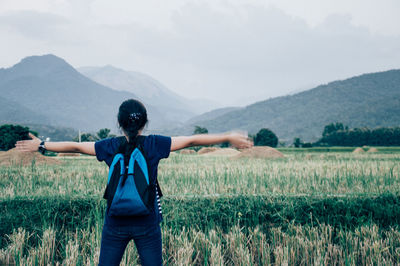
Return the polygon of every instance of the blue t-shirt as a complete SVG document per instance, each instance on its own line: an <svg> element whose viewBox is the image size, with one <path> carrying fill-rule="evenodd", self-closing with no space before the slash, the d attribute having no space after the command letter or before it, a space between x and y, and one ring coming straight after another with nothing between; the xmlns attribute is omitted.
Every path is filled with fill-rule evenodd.
<svg viewBox="0 0 400 266"><path fill-rule="evenodd" d="M171 145L171 138L169 137L157 135L148 135L143 142L143 148L148 166L149 170L149 178L153 183L157 178L157 173L158 165L160 160L169 157ZM154 212L148 215L132 217L113 217L106 215L105 223L111 225L123 226L126 225L146 225L155 224L161 222L162 218L161 210L159 204L158 194L155 202ZM120 144L120 138L109 138L95 142L95 148L96 156L99 161L103 161L110 167L114 155Z"/></svg>

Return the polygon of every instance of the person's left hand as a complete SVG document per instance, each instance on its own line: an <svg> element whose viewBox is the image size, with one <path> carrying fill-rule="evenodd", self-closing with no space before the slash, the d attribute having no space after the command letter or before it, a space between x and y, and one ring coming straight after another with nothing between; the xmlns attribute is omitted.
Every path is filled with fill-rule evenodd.
<svg viewBox="0 0 400 266"><path fill-rule="evenodd" d="M253 147L253 142L249 139L247 134L234 132L229 134L229 141L231 145L239 149L242 149L249 148Z"/></svg>
<svg viewBox="0 0 400 266"><path fill-rule="evenodd" d="M35 136L33 134L29 133L29 138L30 136L31 140L25 140L17 141L16 145L17 150L25 152L31 152L38 151L38 148L41 142L41 140Z"/></svg>

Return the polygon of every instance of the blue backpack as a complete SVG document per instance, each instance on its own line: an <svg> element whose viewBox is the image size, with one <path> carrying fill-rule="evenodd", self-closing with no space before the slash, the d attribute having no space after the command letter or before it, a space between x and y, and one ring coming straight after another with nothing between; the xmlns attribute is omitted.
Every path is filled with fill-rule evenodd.
<svg viewBox="0 0 400 266"><path fill-rule="evenodd" d="M137 136L134 146L127 142L125 137L120 137L120 145L113 157L113 160L109 170L108 181L104 196L107 201L107 211L110 216L137 216L148 215L154 211L156 194L156 188L161 198L161 192L157 180L154 183L149 180L149 169L144 155L143 144L145 136Z"/></svg>

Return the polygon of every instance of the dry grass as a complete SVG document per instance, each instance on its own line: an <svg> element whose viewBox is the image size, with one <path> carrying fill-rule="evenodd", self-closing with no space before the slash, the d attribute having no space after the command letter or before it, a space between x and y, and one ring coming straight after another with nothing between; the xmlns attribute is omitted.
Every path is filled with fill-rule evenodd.
<svg viewBox="0 0 400 266"><path fill-rule="evenodd" d="M378 151L379 150L373 147L371 148L366 152L373 153L377 153Z"/></svg>
<svg viewBox="0 0 400 266"><path fill-rule="evenodd" d="M197 153L201 155L202 154L204 154L216 151L217 150L221 148L213 147L204 147L200 149Z"/></svg>
<svg viewBox="0 0 400 266"><path fill-rule="evenodd" d="M196 151L189 149L184 149L180 151L179 154L184 154L182 155L189 154L196 154Z"/></svg>
<svg viewBox="0 0 400 266"><path fill-rule="evenodd" d="M281 152L271 147L265 146L255 146L249 149L242 150L240 154L238 154L235 158L283 158L284 156Z"/></svg>
<svg viewBox="0 0 400 266"><path fill-rule="evenodd" d="M163 227L163 260L166 265L306 265L394 265L400 261L400 231L393 228L383 231L377 225L362 226L353 231L339 230L323 224L318 227L300 226L289 225L287 231L279 227L272 227L268 233L261 232L258 228L249 229L247 234L238 226L233 227L229 232L224 233L217 228L206 233L192 229L185 229L179 232ZM8 247L0 251L0 265L97 265L100 245L100 228L92 228L72 234L65 240L56 240L53 229L45 230L38 247L31 247L27 244L29 237L23 229L19 229L9 236L10 242ZM138 255L132 241L126 249L121 265L138 265ZM66 243L63 249L63 241Z"/></svg>
<svg viewBox="0 0 400 266"><path fill-rule="evenodd" d="M78 153L58 153L57 156L60 157L77 157L81 155Z"/></svg>
<svg viewBox="0 0 400 266"><path fill-rule="evenodd" d="M230 157L235 156L241 153L241 152L235 149L229 148L221 148L223 149L218 149L214 151L213 151L203 154L205 156L226 156Z"/></svg>
<svg viewBox="0 0 400 266"><path fill-rule="evenodd" d="M363 148L357 147L359 148L354 149L353 153L364 153L365 152Z"/></svg>
<svg viewBox="0 0 400 266"><path fill-rule="evenodd" d="M37 152L23 152L19 151L15 148L5 152L0 153L0 166L9 166L16 165L29 166L33 164L60 164L60 161L57 160L49 157L44 156L41 154Z"/></svg>
<svg viewBox="0 0 400 266"><path fill-rule="evenodd" d="M345 153L327 153L308 156L308 154L287 154L285 158L269 159L263 159L243 158L237 161L225 156L198 156L176 155L160 162L158 174L161 186L165 195L185 197L190 196L228 195L281 194L287 195L300 194L325 194L329 195L346 194L379 194L383 192L395 192L400 191L400 155L396 154L366 153L361 154ZM23 196L92 196L101 198L104 192L108 167L103 163L99 163L95 158L87 156L67 158L61 157L57 159L62 164L56 165L38 165L22 167L17 165L0 167L0 198L9 198Z"/></svg>

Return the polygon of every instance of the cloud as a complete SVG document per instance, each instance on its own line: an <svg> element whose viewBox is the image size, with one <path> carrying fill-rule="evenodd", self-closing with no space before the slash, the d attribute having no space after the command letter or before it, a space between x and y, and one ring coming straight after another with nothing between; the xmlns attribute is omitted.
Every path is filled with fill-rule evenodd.
<svg viewBox="0 0 400 266"><path fill-rule="evenodd" d="M172 12L168 26L160 27L131 20L117 19L113 21L113 16L118 16L118 8L107 14L106 4L93 1L79 8L75 7L77 2L66 1L63 7L66 11L64 16L60 7L56 13L32 11L14 11L0 14L0 34L8 38L0 44L0 49L9 51L5 58L9 60L39 53L45 54L50 52L63 57L75 66L112 64L130 70L142 71L155 77L177 92L186 96L211 98L226 104L238 103L245 104L270 97L284 94L304 87L364 73L400 67L400 36L385 36L373 33L368 28L354 25L352 14L332 14L324 19L322 23L311 25L301 18L288 14L281 9L273 6L243 4L239 5L225 4L220 8L201 2L186 4ZM128 17L128 11L122 15ZM101 20L107 15L107 20Z"/></svg>
<svg viewBox="0 0 400 266"><path fill-rule="evenodd" d="M233 9L229 12L217 11L204 4L191 4L174 13L172 20L172 29L168 31L153 30L148 28L132 28L131 46L133 50L153 61L163 62L162 66L170 66L161 77L177 87L191 86L192 80L198 80L195 95L206 94L223 100L230 98L232 93L246 98L250 93L252 100L260 97L276 96L309 84L316 84L365 72L369 72L399 66L400 52L397 48L400 44L399 37L386 37L370 33L367 28L351 25L351 15L331 15L319 26L311 27L302 19L288 15L278 8L246 5L238 12ZM170 69L174 69L175 74L171 74Z"/></svg>
<svg viewBox="0 0 400 266"><path fill-rule="evenodd" d="M46 38L50 38L56 36L64 26L68 24L68 19L51 13L45 12L41 12L29 10L25 10L21 11L12 11L0 14L0 24L2 28L8 28L28 38L39 39Z"/></svg>

